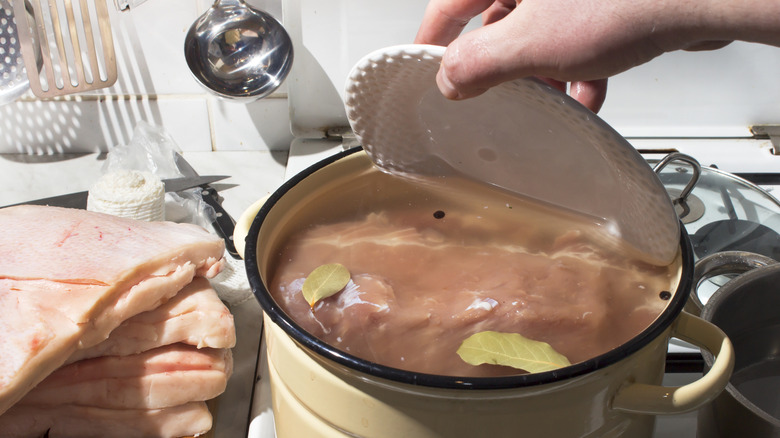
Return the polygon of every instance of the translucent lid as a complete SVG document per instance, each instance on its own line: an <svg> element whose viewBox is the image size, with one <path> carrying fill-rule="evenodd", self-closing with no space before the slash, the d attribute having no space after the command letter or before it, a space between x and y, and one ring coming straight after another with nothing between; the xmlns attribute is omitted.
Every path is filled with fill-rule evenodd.
<svg viewBox="0 0 780 438"><path fill-rule="evenodd" d="M723 251L747 251L780 260L780 202L766 191L744 179L732 174L708 167L700 167L698 176L693 164L688 162L676 161L659 173L659 177L675 203L678 213L690 237L695 258L700 258ZM685 194L685 188L693 177L694 183L691 193Z"/></svg>
<svg viewBox="0 0 780 438"><path fill-rule="evenodd" d="M587 216L601 224L615 242L625 242L646 261L660 265L671 264L678 251L679 221L665 189L652 169L631 145L599 117L564 94L537 80L525 79L505 83L476 98L451 102L442 96L435 84L435 77L445 48L436 46L404 45L385 48L369 54L357 63L348 77L345 96L346 112L353 130L375 164L387 171L408 174L443 175L455 173Z"/></svg>

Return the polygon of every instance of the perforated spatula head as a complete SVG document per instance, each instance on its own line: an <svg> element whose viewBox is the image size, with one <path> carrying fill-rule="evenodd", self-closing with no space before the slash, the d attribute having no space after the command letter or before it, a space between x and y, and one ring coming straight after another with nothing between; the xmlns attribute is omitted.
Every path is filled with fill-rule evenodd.
<svg viewBox="0 0 780 438"><path fill-rule="evenodd" d="M45 98L77 93L109 87L116 82L118 74L109 14L106 1L70 0L29 0L34 12L28 21L25 12L25 1L14 1L14 9L17 19L17 28L30 87L36 96Z"/></svg>
<svg viewBox="0 0 780 438"><path fill-rule="evenodd" d="M632 146L603 120L571 98L536 79L523 79L504 83L475 98L452 102L443 97L436 86L435 77L445 49L437 46L405 45L382 49L368 55L356 64L347 80L345 102L348 118L357 137L372 160L379 168L392 173L411 175L437 175L458 174L583 215L604 227L605 235L624 243L636 255L653 264L666 265L674 260L679 248L679 222L665 189L652 169Z"/></svg>

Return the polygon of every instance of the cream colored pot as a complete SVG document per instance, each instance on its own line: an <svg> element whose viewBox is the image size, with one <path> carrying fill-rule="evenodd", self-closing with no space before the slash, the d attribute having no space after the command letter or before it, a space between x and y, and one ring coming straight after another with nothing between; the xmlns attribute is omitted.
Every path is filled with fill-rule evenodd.
<svg viewBox="0 0 780 438"><path fill-rule="evenodd" d="M332 348L307 333L279 309L267 289L273 257L294 228L301 225L300 208L315 199L336 180L357 179L376 171L364 153L352 150L327 159L290 180L265 202L249 209L238 222L236 241L240 242L246 235L245 259L250 283L264 310L265 328L277 437L473 437L477 436L572 437L651 437L655 415L681 413L693 410L717 396L728 382L734 360L730 341L716 326L681 311L691 289L692 257L687 235L681 236L678 280L668 306L661 316L644 331L622 346L590 360L550 372L495 378L461 378L413 373L368 362ZM668 341L672 335L709 350L717 357L710 371L698 381L681 387L661 387Z"/></svg>

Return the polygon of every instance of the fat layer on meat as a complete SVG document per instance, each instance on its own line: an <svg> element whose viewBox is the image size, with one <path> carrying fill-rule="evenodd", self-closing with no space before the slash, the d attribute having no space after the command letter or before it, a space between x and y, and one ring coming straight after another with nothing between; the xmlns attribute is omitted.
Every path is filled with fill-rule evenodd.
<svg viewBox="0 0 780 438"><path fill-rule="evenodd" d="M194 225L165 222L141 222L81 210L34 206L20 206L0 209L0 226L3 230L0 247L0 329L4 335L0 337L0 412L4 412L39 382L58 368L79 348L88 348L106 339L111 331L128 318L161 305L189 283L195 275L214 276L221 268L224 245L221 239Z"/></svg>
<svg viewBox="0 0 780 438"><path fill-rule="evenodd" d="M200 349L186 344L173 344L130 356L107 356L83 360L60 368L45 379L27 394L18 404L33 405L75 405L122 409L153 409L174 406L193 401L205 401L216 397L224 391L232 370L232 357L230 349Z"/></svg>
<svg viewBox="0 0 780 438"><path fill-rule="evenodd" d="M44 406L16 405L4 415L0 416L0 430L3 438L38 438L45 435L51 438L149 438L154 437L169 438L201 435L212 428L212 417L205 402L192 402L187 404L161 409L139 410L121 410L70 405Z"/></svg>
<svg viewBox="0 0 780 438"><path fill-rule="evenodd" d="M162 346L177 343L183 343L203 348L232 348L236 342L233 316L206 279L198 277L167 302L157 308L137 315L127 320L114 330L106 340L90 348L76 351L65 363L71 363L83 359L104 356L124 356L138 353Z"/></svg>

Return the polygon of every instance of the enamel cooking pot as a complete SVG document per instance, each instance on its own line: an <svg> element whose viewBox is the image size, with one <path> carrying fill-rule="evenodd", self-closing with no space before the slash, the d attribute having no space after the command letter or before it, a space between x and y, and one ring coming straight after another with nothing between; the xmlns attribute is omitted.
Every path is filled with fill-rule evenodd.
<svg viewBox="0 0 780 438"><path fill-rule="evenodd" d="M276 432L279 437L469 437L480 436L611 437L651 437L656 414L679 414L693 410L716 397L728 383L734 359L730 341L718 327L682 311L691 288L693 261L688 235L681 231L676 276L666 308L656 320L624 345L589 360L548 372L492 378L468 378L416 373L372 363L331 347L305 331L275 302L268 289L279 248L296 228L301 226L306 205L315 202L335 187L348 187L378 171L361 149L352 149L325 159L285 183L263 203L247 210L237 224L236 242L246 235L244 255L250 285L263 310ZM709 372L700 379L682 387L661 387L669 338L674 336L711 351L716 358ZM344 197L355 203L368 202L376 193L359 194L359 188Z"/></svg>
<svg viewBox="0 0 780 438"><path fill-rule="evenodd" d="M697 432L700 438L712 437L729 438L743 437L760 438L780 438L780 358L777 353L780 348L780 313L777 309L780 302L780 263L770 258L757 254L739 251L726 251L703 258L696 264L694 281L696 285L710 277L723 274L738 274L723 285L709 298L701 310L701 317L715 324L725 332L733 342L735 354L735 366L733 374L725 390L713 401L707 404L699 411ZM708 352L704 352L705 369L713 364L715 359Z"/></svg>

